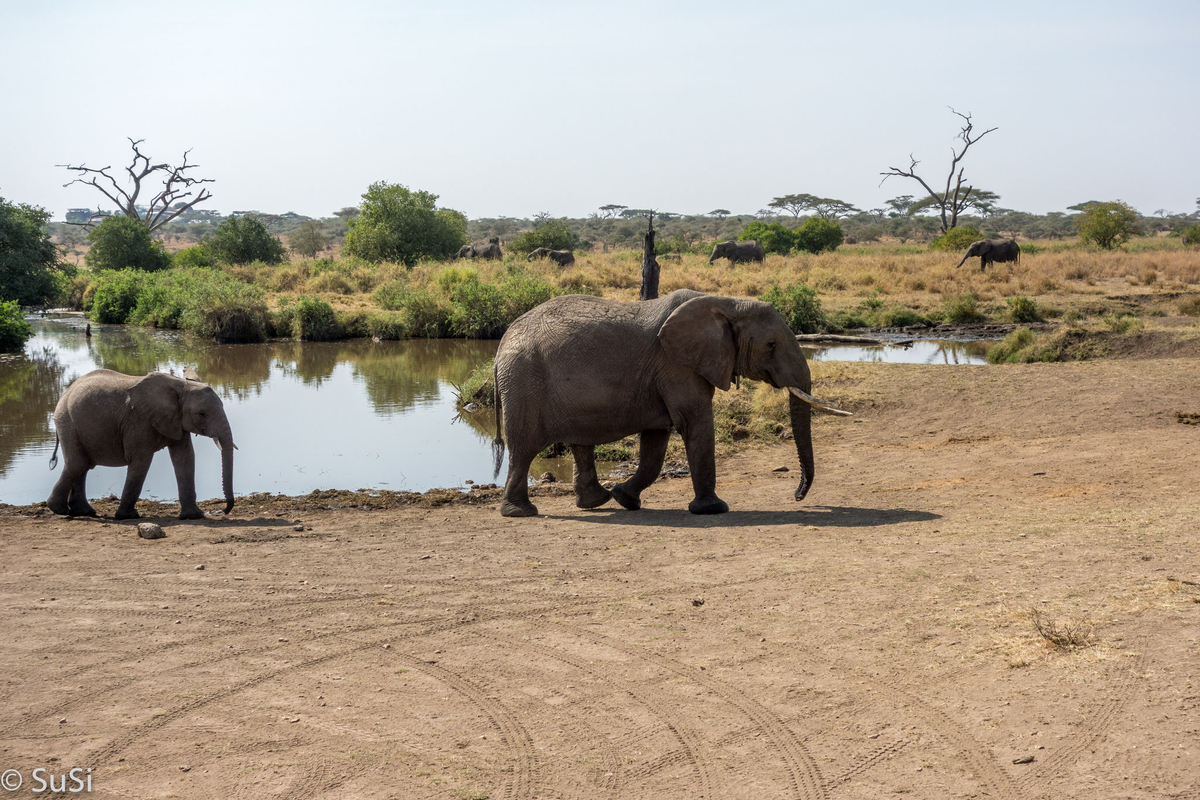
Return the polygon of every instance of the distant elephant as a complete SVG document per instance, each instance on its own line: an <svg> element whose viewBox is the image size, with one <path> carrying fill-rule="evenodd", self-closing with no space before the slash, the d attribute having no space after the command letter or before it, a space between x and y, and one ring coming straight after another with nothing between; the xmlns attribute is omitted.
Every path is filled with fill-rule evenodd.
<svg viewBox="0 0 1200 800"><path fill-rule="evenodd" d="M55 408L56 443L50 469L56 467L60 442L64 458L63 471L46 503L53 513L75 516L93 516L97 513L86 500L86 474L95 466L129 466L116 519L137 518L136 504L154 454L167 446L174 467L181 507L179 519L197 519L205 516L196 503L194 457L191 433L213 438L222 453L222 481L227 515L234 506L232 476L234 443L221 398L189 369L183 378L157 372L139 378L100 368L77 379L66 390Z"/></svg>
<svg viewBox="0 0 1200 800"><path fill-rule="evenodd" d="M640 495L660 474L671 428L683 436L695 497L688 508L695 514L723 513L729 508L716 494L713 387L726 390L739 374L789 391L791 421L802 473L794 498L803 500L815 477L809 414L814 409L835 414L847 414L812 396L809 367L793 333L773 306L761 301L708 295L681 289L663 298L641 302L618 302L585 295L557 296L516 319L501 340L494 363L497 434L495 449L497 474L506 443L511 457L500 510L503 516L530 516L539 513L528 497L528 472L535 454L554 442L567 442L574 456L576 505L593 509L612 498L629 510L641 508ZM598 482L593 448L634 434L641 435L640 461L635 475L608 491Z"/></svg>
<svg viewBox="0 0 1200 800"><path fill-rule="evenodd" d="M761 262L765 260L765 248L757 241L750 240L746 241L729 241L717 243L714 247L709 262L710 264L719 258L727 258L733 263L750 261Z"/></svg>
<svg viewBox="0 0 1200 800"><path fill-rule="evenodd" d="M1019 262L1020 250L1018 243L1012 239L993 239L991 240L980 240L972 243L956 268L961 267L968 258L978 256L981 260L981 271L985 270L990 263Z"/></svg>
<svg viewBox="0 0 1200 800"><path fill-rule="evenodd" d="M489 239L486 243L473 243L462 246L456 255L457 258L500 260L503 256L500 246L500 241L498 237L494 237Z"/></svg>
<svg viewBox="0 0 1200 800"><path fill-rule="evenodd" d="M545 247L541 247L532 251L526 259L531 261L536 259L547 258L554 261L561 267L565 267L575 263L575 258L571 250L553 250Z"/></svg>

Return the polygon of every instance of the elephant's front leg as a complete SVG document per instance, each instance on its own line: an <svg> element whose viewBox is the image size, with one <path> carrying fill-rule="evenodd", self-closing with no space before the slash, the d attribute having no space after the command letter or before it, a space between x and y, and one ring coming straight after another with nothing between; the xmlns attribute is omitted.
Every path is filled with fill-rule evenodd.
<svg viewBox="0 0 1200 800"><path fill-rule="evenodd" d="M715 494L716 481L715 468L715 438L714 425L710 406L708 413L689 420L679 429L684 441L695 497L688 507L690 512L697 514L714 514L728 512L728 505Z"/></svg>
<svg viewBox="0 0 1200 800"><path fill-rule="evenodd" d="M594 446L588 445L571 445L571 449L574 459L574 486L577 507L585 509L595 508L607 502L612 496L599 482L594 458L595 450Z"/></svg>
<svg viewBox="0 0 1200 800"><path fill-rule="evenodd" d="M642 431L640 438L639 465L634 475L624 482L613 487L612 495L625 509L636 510L641 508L640 494L658 478L664 461L670 435L670 429Z"/></svg>
<svg viewBox="0 0 1200 800"><path fill-rule="evenodd" d="M186 434L179 442L168 446L176 478L181 509L179 519L202 519L205 515L196 502L195 481L194 477L195 467L195 457L191 434Z"/></svg>
<svg viewBox="0 0 1200 800"><path fill-rule="evenodd" d="M153 451L145 455L139 454L131 460L127 469L127 475L120 503L114 517L119 520L140 518L140 514L136 511L136 504L139 498L145 478L153 457Z"/></svg>

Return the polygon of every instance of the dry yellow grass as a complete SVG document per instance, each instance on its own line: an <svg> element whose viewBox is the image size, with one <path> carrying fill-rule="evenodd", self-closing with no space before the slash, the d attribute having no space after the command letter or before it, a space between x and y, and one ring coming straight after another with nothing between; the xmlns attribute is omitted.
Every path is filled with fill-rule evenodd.
<svg viewBox="0 0 1200 800"><path fill-rule="evenodd" d="M903 247L873 245L845 247L828 254L770 255L763 263L733 264L723 259L710 265L704 255L684 255L679 261L663 261L659 289L664 294L684 287L724 295L757 297L775 284L805 283L816 289L827 312L854 309L867 298L925 313L941 307L944 297L975 293L990 316L1002 316L1005 299L1019 294L1031 297L1053 314L1074 310L1086 317L1099 317L1114 310L1096 302L1107 297L1135 298L1152 314L1176 315L1180 296L1200 291L1200 251L1176 247L1105 252L1054 246L1041 252L1022 255L1020 264L995 264L982 273L975 258L957 270L958 254ZM340 309L373 305L369 294L385 283L398 279L413 287L437 287L437 276L447 269L474 270L484 282L501 281L510 270L519 269L542 277L565 292L588 292L619 300L636 300L640 282L640 251L618 251L606 253L578 253L576 264L565 270L548 261L527 262L512 254L503 261L425 262L411 269L395 264L369 265L338 261L334 271L319 271L312 261L296 261L281 266L229 267L230 272L269 291L320 295Z"/></svg>

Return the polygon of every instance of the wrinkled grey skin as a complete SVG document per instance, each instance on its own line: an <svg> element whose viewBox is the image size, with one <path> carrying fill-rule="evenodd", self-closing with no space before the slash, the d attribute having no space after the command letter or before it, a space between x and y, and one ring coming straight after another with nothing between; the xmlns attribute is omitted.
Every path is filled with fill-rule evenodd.
<svg viewBox="0 0 1200 800"><path fill-rule="evenodd" d="M555 441L570 444L575 461L576 504L582 508L598 507L613 497L628 510L640 509L640 495L660 474L671 428L679 431L684 440L695 496L688 509L698 514L727 512L728 506L715 494L713 387L726 391L736 376L745 376L780 388L793 386L810 393L812 375L795 337L774 307L760 301L707 295L683 289L657 300L624 303L582 295L557 296L515 320L502 339L495 358L497 471L506 441L511 458L500 509L503 516L532 516L538 511L528 498L527 480L530 464L538 452ZM634 476L609 491L598 483L593 447L640 433L640 464ZM814 478L810 406L789 394L792 425L802 473L795 497L802 500Z"/></svg>
<svg viewBox="0 0 1200 800"><path fill-rule="evenodd" d="M568 266L575 263L575 258L572 251L568 250L552 250L548 248L542 247L534 250L530 253L527 259L531 261L536 259L547 258L555 262L562 267Z"/></svg>
<svg viewBox="0 0 1200 800"><path fill-rule="evenodd" d="M485 243L473 243L462 246L456 255L456 258L500 260L503 256L500 246L498 237L493 237Z"/></svg>
<svg viewBox="0 0 1200 800"><path fill-rule="evenodd" d="M765 250L759 242L752 240L747 241L729 241L717 243L714 247L710 259L710 264L719 258L728 258L732 263L749 261L762 262L765 257Z"/></svg>
<svg viewBox="0 0 1200 800"><path fill-rule="evenodd" d="M979 256L980 260L980 268L983 272L990 263L1019 262L1020 250L1018 243L1012 239L994 239L990 240L982 240L972 243L956 268L961 267L968 258Z"/></svg>
<svg viewBox="0 0 1200 800"><path fill-rule="evenodd" d="M196 503L194 452L190 434L212 437L222 452L222 482L227 514L234 505L232 478L234 442L221 400L212 388L191 378L185 379L157 372L140 378L100 368L77 379L65 390L54 411L57 441L51 468L57 463L57 446L62 445L64 460L63 471L46 503L54 513L75 516L97 515L86 499L86 475L94 466L129 467L116 519L139 518L135 507L154 453L167 446L176 475L181 506L180 519L197 519L205 516Z"/></svg>

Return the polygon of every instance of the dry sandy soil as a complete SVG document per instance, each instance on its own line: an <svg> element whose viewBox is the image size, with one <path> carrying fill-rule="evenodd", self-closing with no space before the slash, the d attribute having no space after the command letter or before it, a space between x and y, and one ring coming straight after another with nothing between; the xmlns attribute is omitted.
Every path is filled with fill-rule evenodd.
<svg viewBox="0 0 1200 800"><path fill-rule="evenodd" d="M129 523L38 516L35 508L0 515L0 600L5 646L1 655L0 769L51 769L89 768L99 796L209 798L874 798L1200 798L1200 491L1200 425L1182 424L1176 414L1200 414L1200 361L1188 357L981 368L866 365L841 374L859 399L854 420L822 419L816 428L818 477L806 503L794 503L795 456L787 445L725 459L717 487L734 511L718 518L687 515L688 480L664 480L647 492L642 512L576 510L567 496L541 496L538 519L502 520L486 490L465 504L328 509L354 498L246 499L230 519L183 523L163 518L167 539L142 541ZM1052 625L1092 627L1090 646L1061 650L1036 632L1030 610Z"/></svg>

